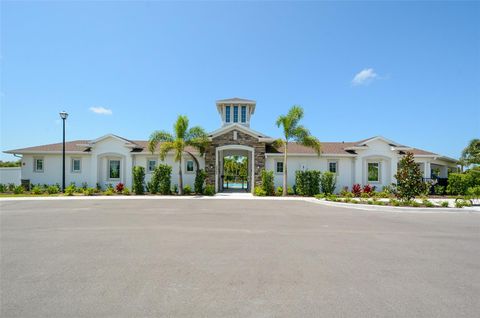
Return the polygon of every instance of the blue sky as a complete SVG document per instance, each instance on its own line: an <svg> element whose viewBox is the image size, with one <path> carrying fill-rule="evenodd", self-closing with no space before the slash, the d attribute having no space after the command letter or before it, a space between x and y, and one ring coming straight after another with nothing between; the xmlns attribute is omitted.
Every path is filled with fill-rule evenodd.
<svg viewBox="0 0 480 318"><path fill-rule="evenodd" d="M154 129L170 129L178 113L188 115L192 125L201 125L210 132L220 126L214 100L238 96L257 100L257 107L251 127L277 138L281 132L274 124L276 118L294 104L302 104L306 113L304 124L322 141L355 141L379 134L401 143L456 157L471 138L480 137L480 2L447 2L403 2L386 3L316 2L174 3L152 2L1 2L1 150L17 148L61 141L61 124L57 113L63 109L70 113L67 126L67 139L92 139L111 132L132 139L146 139ZM102 109L110 110L111 114L94 113L91 109ZM1 154L1 160L12 159L10 155Z"/></svg>

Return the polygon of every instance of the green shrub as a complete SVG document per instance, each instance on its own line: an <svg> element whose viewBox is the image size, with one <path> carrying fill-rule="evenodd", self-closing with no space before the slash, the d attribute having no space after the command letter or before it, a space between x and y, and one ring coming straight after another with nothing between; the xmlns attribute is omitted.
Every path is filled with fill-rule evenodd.
<svg viewBox="0 0 480 318"><path fill-rule="evenodd" d="M145 175L145 171L144 167L139 166L135 166L134 168L133 166L133 185L132 189L135 194L139 195L143 195L144 193Z"/></svg>
<svg viewBox="0 0 480 318"><path fill-rule="evenodd" d="M321 193L320 194L316 194L314 197L317 199L324 199L325 198L325 194Z"/></svg>
<svg viewBox="0 0 480 318"><path fill-rule="evenodd" d="M264 169L261 173L262 184L262 188L265 193L265 195L271 196L275 195L274 180L274 175L273 171L268 171Z"/></svg>
<svg viewBox="0 0 480 318"><path fill-rule="evenodd" d="M368 193L362 192L360 195L361 198L366 199L370 197L370 194Z"/></svg>
<svg viewBox="0 0 480 318"><path fill-rule="evenodd" d="M74 184L70 184L69 186L65 188L65 194L68 196L73 196L74 192L75 194L76 188Z"/></svg>
<svg viewBox="0 0 480 318"><path fill-rule="evenodd" d="M254 195L257 196L266 196L267 194L265 190L261 187L258 186L254 188Z"/></svg>
<svg viewBox="0 0 480 318"><path fill-rule="evenodd" d="M375 202L372 200L367 200L367 204L373 205L372 204Z"/></svg>
<svg viewBox="0 0 480 318"><path fill-rule="evenodd" d="M114 194L115 193L113 189L114 188L108 188L102 193L105 195L110 196Z"/></svg>
<svg viewBox="0 0 480 318"><path fill-rule="evenodd" d="M172 188L171 193L176 194L178 194L178 185L176 184L174 184Z"/></svg>
<svg viewBox="0 0 480 318"><path fill-rule="evenodd" d="M60 188L56 185L52 185L47 187L47 193L50 194L58 194L60 192Z"/></svg>
<svg viewBox="0 0 480 318"><path fill-rule="evenodd" d="M97 190L93 188L89 187L91 188L87 188L83 190L83 194L86 196L92 196Z"/></svg>
<svg viewBox="0 0 480 318"><path fill-rule="evenodd" d="M5 193L7 189L7 186L4 184L0 184L0 193Z"/></svg>
<svg viewBox="0 0 480 318"><path fill-rule="evenodd" d="M445 187L441 185L437 184L434 187L434 193L437 195L444 195L445 191Z"/></svg>
<svg viewBox="0 0 480 318"><path fill-rule="evenodd" d="M32 188L31 193L35 195L39 195L43 193L43 190L41 186L37 185L36 185Z"/></svg>
<svg viewBox="0 0 480 318"><path fill-rule="evenodd" d="M191 186L190 185L186 185L183 190L183 194L186 195L190 195L192 192Z"/></svg>
<svg viewBox="0 0 480 318"><path fill-rule="evenodd" d="M213 185L206 185L204 191L204 195L211 196L215 195L215 186Z"/></svg>
<svg viewBox="0 0 480 318"><path fill-rule="evenodd" d="M155 169L153 173L151 181L149 185L149 192L153 194L160 193L164 195L170 194L171 188L171 177L172 167L168 165L164 164L159 164Z"/></svg>
<svg viewBox="0 0 480 318"><path fill-rule="evenodd" d="M434 204L430 201L426 199L424 199L423 201L422 199L422 204L426 207L434 207Z"/></svg>
<svg viewBox="0 0 480 318"><path fill-rule="evenodd" d="M449 207L449 202L447 201L442 201L441 204L442 207Z"/></svg>
<svg viewBox="0 0 480 318"><path fill-rule="evenodd" d="M478 200L480 197L480 186L476 186L468 188L467 192L468 196L474 199Z"/></svg>
<svg viewBox="0 0 480 318"><path fill-rule="evenodd" d="M207 176L207 173L202 169L198 171L197 172L195 177L194 186L194 190L196 194L203 194L204 192L204 188L205 180Z"/></svg>
<svg viewBox="0 0 480 318"><path fill-rule="evenodd" d="M419 203L416 201L415 200L411 200L410 202L410 206L413 207L420 207L420 203Z"/></svg>
<svg viewBox="0 0 480 318"><path fill-rule="evenodd" d="M16 187L14 183L9 183L7 187L7 188L9 192L13 192L15 188Z"/></svg>
<svg viewBox="0 0 480 318"><path fill-rule="evenodd" d="M81 188L79 189L84 190L88 188L88 183L87 182L83 182Z"/></svg>
<svg viewBox="0 0 480 318"><path fill-rule="evenodd" d="M131 194L129 189L126 187L124 187L122 191L122 194L125 195L130 195Z"/></svg>
<svg viewBox="0 0 480 318"><path fill-rule="evenodd" d="M24 187L20 185L16 186L15 186L13 190L13 193L16 194L23 194L24 192Z"/></svg>
<svg viewBox="0 0 480 318"><path fill-rule="evenodd" d="M400 199L405 200L410 200L421 194L425 192L426 185L423 181L422 174L417 164L414 160L413 153L407 152L405 156L399 161L399 168L394 176L397 180L396 190L396 194Z"/></svg>
<svg viewBox="0 0 480 318"><path fill-rule="evenodd" d="M391 204L389 205L396 206L400 206L400 202L398 200L394 199L390 199L389 203Z"/></svg>
<svg viewBox="0 0 480 318"><path fill-rule="evenodd" d="M447 193L453 195L464 195L466 194L469 187L473 186L474 180L471 173L451 173L448 178L448 180Z"/></svg>
<svg viewBox="0 0 480 318"><path fill-rule="evenodd" d="M284 187L281 186L277 187L275 194L278 196L282 196L283 192L283 188Z"/></svg>
<svg viewBox="0 0 480 318"><path fill-rule="evenodd" d="M303 196L313 196L320 193L320 186L321 172L317 170L311 170L301 171L296 171L296 176L295 180L296 184L296 193Z"/></svg>
<svg viewBox="0 0 480 318"><path fill-rule="evenodd" d="M373 201L373 202L374 205L378 205L382 206L386 204L382 201Z"/></svg>
<svg viewBox="0 0 480 318"><path fill-rule="evenodd" d="M334 191L336 186L336 176L334 173L330 172L324 172L323 174L319 175L321 190L321 191L327 195L329 194L333 194Z"/></svg>

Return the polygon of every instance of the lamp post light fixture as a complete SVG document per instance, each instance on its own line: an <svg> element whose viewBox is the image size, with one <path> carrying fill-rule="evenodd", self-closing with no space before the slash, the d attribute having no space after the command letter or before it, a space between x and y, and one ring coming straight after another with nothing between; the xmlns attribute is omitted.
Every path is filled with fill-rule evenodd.
<svg viewBox="0 0 480 318"><path fill-rule="evenodd" d="M63 122L63 139L62 158L62 192L65 192L65 122L69 114L64 111L63 111L59 113L59 114Z"/></svg>

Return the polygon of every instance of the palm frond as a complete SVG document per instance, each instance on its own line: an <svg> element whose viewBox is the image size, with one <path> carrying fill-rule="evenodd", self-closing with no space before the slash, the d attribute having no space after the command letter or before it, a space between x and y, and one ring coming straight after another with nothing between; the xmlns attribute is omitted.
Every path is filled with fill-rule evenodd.
<svg viewBox="0 0 480 318"><path fill-rule="evenodd" d="M155 131L150 135L148 143L148 147L149 151L153 154L159 143L166 142L172 142L174 138L173 137L169 132L163 131L159 130Z"/></svg>
<svg viewBox="0 0 480 318"><path fill-rule="evenodd" d="M314 149L318 156L319 155L320 157L321 151L321 144L319 140L315 137L310 135L306 136L305 136L300 140L298 140L299 143L303 145L311 148Z"/></svg>
<svg viewBox="0 0 480 318"><path fill-rule="evenodd" d="M279 148L284 147L285 143L285 141L284 140L279 138L274 141L273 140L272 146L276 148Z"/></svg>
<svg viewBox="0 0 480 318"><path fill-rule="evenodd" d="M159 155L161 160L163 161L168 153L169 152L173 149L175 148L175 143L172 141L168 141L166 142L162 142L164 143L160 144Z"/></svg>
<svg viewBox="0 0 480 318"><path fill-rule="evenodd" d="M310 133L308 129L302 125L299 125L294 128L291 133L293 139L299 141L300 141L309 136L310 136Z"/></svg>
<svg viewBox="0 0 480 318"><path fill-rule="evenodd" d="M174 125L174 131L176 138L181 138L181 139L185 138L186 133L188 129L189 121L188 117L184 115L179 115Z"/></svg>

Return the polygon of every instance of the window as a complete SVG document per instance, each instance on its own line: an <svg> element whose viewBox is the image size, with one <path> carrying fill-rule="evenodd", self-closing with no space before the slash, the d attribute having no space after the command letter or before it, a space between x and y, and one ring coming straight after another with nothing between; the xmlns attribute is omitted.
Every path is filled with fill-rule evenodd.
<svg viewBox="0 0 480 318"><path fill-rule="evenodd" d="M380 166L378 162L372 162L368 163L368 181L371 182L379 182L379 166Z"/></svg>
<svg viewBox="0 0 480 318"><path fill-rule="evenodd" d="M34 161L34 172L43 172L44 170L44 160L39 158L35 158Z"/></svg>
<svg viewBox="0 0 480 318"><path fill-rule="evenodd" d="M284 171L283 161L277 161L275 167L275 169L276 173L283 173Z"/></svg>
<svg viewBox="0 0 480 318"><path fill-rule="evenodd" d="M154 171L156 167L157 163L157 161L153 159L149 159L147 162L147 172L150 173Z"/></svg>
<svg viewBox="0 0 480 318"><path fill-rule="evenodd" d="M338 171L337 166L338 168L338 163L336 161L332 161L328 163L328 166L329 172L337 174Z"/></svg>
<svg viewBox="0 0 480 318"><path fill-rule="evenodd" d="M241 107L241 121L242 123L246 123L246 106L244 105L242 106Z"/></svg>
<svg viewBox="0 0 480 318"><path fill-rule="evenodd" d="M238 122L238 105L234 105L234 111L233 118L233 122L236 123Z"/></svg>
<svg viewBox="0 0 480 318"><path fill-rule="evenodd" d="M230 106L226 106L225 111L225 120L228 124L230 121Z"/></svg>
<svg viewBox="0 0 480 318"><path fill-rule="evenodd" d="M71 165L71 171L74 173L80 173L81 171L81 159L77 158L72 158Z"/></svg>
<svg viewBox="0 0 480 318"><path fill-rule="evenodd" d="M194 170L194 162L192 160L188 160L187 162L186 160L186 172L193 172Z"/></svg>
<svg viewBox="0 0 480 318"><path fill-rule="evenodd" d="M109 179L119 179L120 177L120 160L109 160Z"/></svg>

